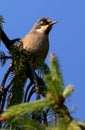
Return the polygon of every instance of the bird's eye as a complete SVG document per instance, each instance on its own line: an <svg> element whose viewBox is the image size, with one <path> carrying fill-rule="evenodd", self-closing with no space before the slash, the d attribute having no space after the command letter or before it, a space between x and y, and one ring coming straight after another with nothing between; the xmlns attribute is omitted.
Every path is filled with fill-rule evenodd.
<svg viewBox="0 0 85 130"><path fill-rule="evenodd" d="M40 25L47 25L48 23L48 22L44 20L40 22Z"/></svg>

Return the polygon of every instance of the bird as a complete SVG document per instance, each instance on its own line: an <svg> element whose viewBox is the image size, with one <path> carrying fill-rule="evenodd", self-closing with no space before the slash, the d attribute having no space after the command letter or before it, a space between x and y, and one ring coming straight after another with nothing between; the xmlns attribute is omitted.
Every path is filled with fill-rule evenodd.
<svg viewBox="0 0 85 130"><path fill-rule="evenodd" d="M27 52L28 52L29 57L28 61L29 59L29 62L31 62L33 67L35 68L33 69L37 69L39 67L39 63L43 63L45 60L47 56L49 49L49 33L55 23L57 23L57 21L54 21L49 18L41 18L37 20L34 24L32 28L26 36L22 38L19 44L18 45L19 47L22 46L23 50Z"/></svg>

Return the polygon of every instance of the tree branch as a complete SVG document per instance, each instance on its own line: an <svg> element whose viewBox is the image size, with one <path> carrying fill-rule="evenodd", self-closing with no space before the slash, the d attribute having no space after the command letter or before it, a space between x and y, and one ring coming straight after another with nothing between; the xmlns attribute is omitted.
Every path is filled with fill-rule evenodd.
<svg viewBox="0 0 85 130"><path fill-rule="evenodd" d="M10 51L11 47L12 45L13 47L13 45L17 40L19 43L20 38L15 38L17 39L10 40L6 34L3 30L2 27L0 27L1 39L5 45L8 50Z"/></svg>

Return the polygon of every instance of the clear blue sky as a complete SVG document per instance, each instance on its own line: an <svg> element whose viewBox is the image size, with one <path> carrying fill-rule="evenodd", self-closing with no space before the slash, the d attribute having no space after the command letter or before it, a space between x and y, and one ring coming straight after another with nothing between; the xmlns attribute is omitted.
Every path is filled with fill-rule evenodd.
<svg viewBox="0 0 85 130"><path fill-rule="evenodd" d="M67 104L72 107L75 106L76 108L76 112L72 115L77 119L79 119L85 121L85 113L84 115L85 109L85 101L84 103L85 97L85 57L85 7L85 0L13 0L15 1L9 0L1 0L0 3L0 14L3 15L3 16L5 20L4 29L8 35L11 39L18 37L22 38L30 29L36 20L41 17L48 17L54 20L56 20L59 22L53 28L50 34L50 48L48 56L46 61L48 64L49 60L49 57L51 52L55 52L55 53L58 57L60 62L61 70L62 70L65 84L65 86L69 84L70 82L75 88L75 90L70 99L70 101L67 101ZM3 70L5 73L5 67L4 69L0 67L0 82L3 74ZM1 43L1 47L0 49L5 49L5 48Z"/></svg>

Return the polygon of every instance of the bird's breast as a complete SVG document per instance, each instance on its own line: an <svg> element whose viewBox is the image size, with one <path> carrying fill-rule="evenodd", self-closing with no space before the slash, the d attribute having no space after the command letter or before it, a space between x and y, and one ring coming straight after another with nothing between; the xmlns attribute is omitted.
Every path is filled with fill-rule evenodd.
<svg viewBox="0 0 85 130"><path fill-rule="evenodd" d="M31 51L35 56L36 57L39 59L45 60L44 59L46 58L49 48L49 43L48 36L44 34L32 33L29 34L25 37L22 39L23 44L23 48L27 51Z"/></svg>

